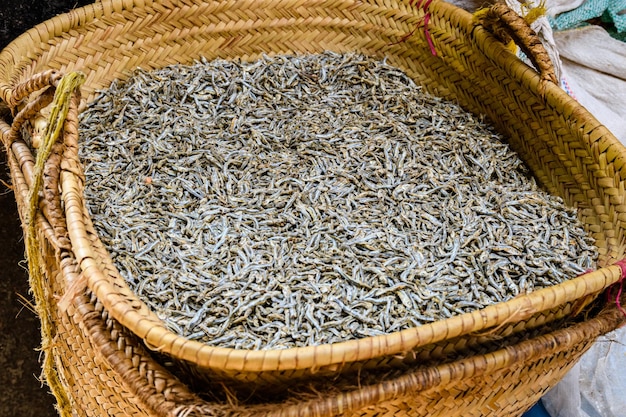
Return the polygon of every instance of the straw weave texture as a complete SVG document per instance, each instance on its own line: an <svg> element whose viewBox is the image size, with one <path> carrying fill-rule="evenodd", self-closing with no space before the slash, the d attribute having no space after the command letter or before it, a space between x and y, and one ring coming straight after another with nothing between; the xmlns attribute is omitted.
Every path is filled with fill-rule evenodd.
<svg viewBox="0 0 626 417"><path fill-rule="evenodd" d="M554 385L598 336L615 328L625 320L602 293L623 279L622 266L614 264L625 256L623 222L626 218L623 172L626 151L610 132L552 82L553 75L530 31L505 11L494 8L483 21L445 2L382 0L239 0L214 1L186 0L126 1L105 0L44 22L18 38L0 54L0 98L11 111L0 122L0 127L26 236L37 241L37 251L28 255L39 267L30 270L42 322L50 323L44 330L44 347L50 364L44 369L63 415L113 416L272 415L296 416L373 415L519 416ZM600 247L600 269L562 284L477 311L393 334L329 345L272 351L252 351L217 348L184 339L172 333L125 284L93 228L83 200L83 175L78 153L80 133L76 114L93 98L96 91L128 76L137 67L152 69L176 63L188 64L201 57L252 60L264 54L311 53L324 51L356 52L387 59L432 93L455 101L476 114L483 114L502 132L545 188L579 210L579 216ZM35 154L21 138L21 131L53 97L62 77L75 71L85 73L85 83L73 93L63 132L45 163L41 191L32 179L36 169ZM496 36L504 31L524 44L541 73L519 61ZM39 196L34 217L28 215L33 191Z"/></svg>

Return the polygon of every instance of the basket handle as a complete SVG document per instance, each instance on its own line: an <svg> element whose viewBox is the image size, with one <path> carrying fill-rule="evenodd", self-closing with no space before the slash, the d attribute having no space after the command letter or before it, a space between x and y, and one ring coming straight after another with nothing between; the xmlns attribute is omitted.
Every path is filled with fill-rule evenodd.
<svg viewBox="0 0 626 417"><path fill-rule="evenodd" d="M487 8L481 9L474 13L474 22L482 26L499 40L505 44L514 42L528 57L540 74L542 83L540 88L544 90L546 82L559 83L555 74L554 67L549 55L535 31L530 27L529 23L503 2L498 2Z"/></svg>
<svg viewBox="0 0 626 417"><path fill-rule="evenodd" d="M5 120L5 116L8 116L10 113L10 111L4 102L0 101L0 138L3 143L9 143L9 136L11 132L11 126L7 120Z"/></svg>
<svg viewBox="0 0 626 417"><path fill-rule="evenodd" d="M62 111L61 107L78 107L76 101L80 96L79 86L83 78L82 74L70 74L69 78L74 80L73 84L63 80L63 74L57 71L51 70L34 75L28 80L16 86L6 98L8 110L3 113L15 115L11 120L2 113L0 122L0 131L6 150L14 155L21 172L22 183L27 187L23 191L28 213L23 213L26 219L32 220L28 223L33 225L36 217L48 223L49 227L45 227L46 235L58 249L69 247L66 235L66 226L63 220L59 187L59 180L68 137L72 137L73 126L72 121L77 118L76 111L71 111L67 120L65 114L58 120L49 119L43 126L49 143L27 144L23 137L22 131L26 127L35 128L34 123L41 119L42 110L52 104L55 112ZM56 132L48 132L50 123L56 122ZM38 148L35 155L32 148ZM36 210L41 210L41 214L37 214ZM58 101L64 101L63 105Z"/></svg>

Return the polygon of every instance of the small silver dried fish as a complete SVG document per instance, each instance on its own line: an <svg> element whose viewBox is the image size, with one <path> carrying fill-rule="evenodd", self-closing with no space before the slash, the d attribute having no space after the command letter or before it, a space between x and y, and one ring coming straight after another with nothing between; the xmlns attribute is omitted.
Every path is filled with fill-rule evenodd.
<svg viewBox="0 0 626 417"><path fill-rule="evenodd" d="M485 124L456 105L424 93L406 74L384 62L354 54L327 53L315 55L264 57L256 62L203 61L191 66L176 65L152 72L137 70L127 82L115 82L99 96L81 116L82 148L86 166L88 206L95 225L127 283L176 333L211 344L233 348L270 349L328 343L392 332L476 309L572 278L595 266L597 250L570 208L538 187L516 154Z"/></svg>

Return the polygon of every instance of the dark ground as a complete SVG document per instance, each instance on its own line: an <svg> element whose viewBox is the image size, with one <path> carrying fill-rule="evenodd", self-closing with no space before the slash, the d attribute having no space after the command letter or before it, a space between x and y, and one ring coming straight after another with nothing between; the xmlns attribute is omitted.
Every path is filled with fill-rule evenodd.
<svg viewBox="0 0 626 417"><path fill-rule="evenodd" d="M38 361L40 341L39 322L37 316L24 305L26 301L32 300L28 287L28 276L22 265L25 258L22 234L13 193L4 184L0 184L0 417L20 416L25 417L48 417L57 416L53 406L54 398L38 379L42 369ZM0 49L4 48L10 41L31 27L49 18L78 6L93 2L89 0L0 0ZM9 183L9 177L4 148L0 152L0 180Z"/></svg>

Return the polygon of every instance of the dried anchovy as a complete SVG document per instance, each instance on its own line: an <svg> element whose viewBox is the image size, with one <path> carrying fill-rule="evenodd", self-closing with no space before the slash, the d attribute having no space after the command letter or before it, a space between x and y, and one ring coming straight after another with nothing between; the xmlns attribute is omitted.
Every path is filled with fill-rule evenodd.
<svg viewBox="0 0 626 417"><path fill-rule="evenodd" d="M540 190L517 155L489 127L457 105L426 94L403 72L381 61L354 54L325 53L316 55L265 57L250 64L219 60L187 66L177 65L151 72L137 70L127 82L117 82L101 93L81 116L82 152L87 174L86 192L91 216L119 271L136 293L178 334L218 346L252 349L271 349L323 344L387 333L477 309L577 276L595 265L597 250L570 208L559 199Z"/></svg>

